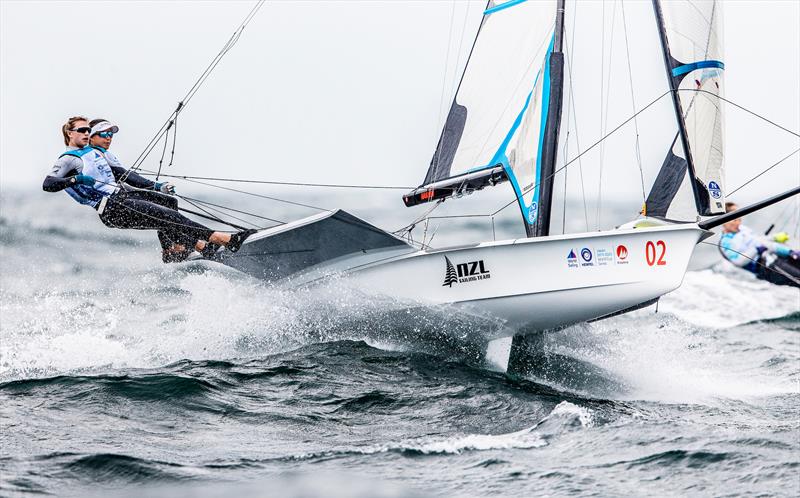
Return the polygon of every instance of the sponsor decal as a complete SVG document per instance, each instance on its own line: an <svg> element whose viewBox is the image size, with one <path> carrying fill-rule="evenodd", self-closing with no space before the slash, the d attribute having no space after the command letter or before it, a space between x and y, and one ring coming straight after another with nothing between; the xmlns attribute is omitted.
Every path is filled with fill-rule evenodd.
<svg viewBox="0 0 800 498"><path fill-rule="evenodd" d="M580 254L583 261L580 266L594 266L593 259L593 255L592 251L588 248L585 247L581 249Z"/></svg>
<svg viewBox="0 0 800 498"><path fill-rule="evenodd" d="M536 220L538 212L538 204L534 201L529 208L528 211L528 222L532 224L536 222Z"/></svg>
<svg viewBox="0 0 800 498"><path fill-rule="evenodd" d="M446 255L445 258L446 268L443 286L447 286L452 288L452 284L471 282L490 278L490 271L486 269L484 260L478 260L465 263L461 263L454 265Z"/></svg>
<svg viewBox="0 0 800 498"><path fill-rule="evenodd" d="M618 245L616 248L616 263L619 265L624 264L628 264L628 250L626 246L622 245Z"/></svg>
<svg viewBox="0 0 800 498"><path fill-rule="evenodd" d="M596 259L598 266L606 266L610 264L614 261L614 253L610 249L604 248L596 248L595 253Z"/></svg>
<svg viewBox="0 0 800 498"><path fill-rule="evenodd" d="M568 255L567 256L567 266L571 268L579 268L577 256L574 250L571 249Z"/></svg>
<svg viewBox="0 0 800 498"><path fill-rule="evenodd" d="M718 199L721 198L722 192L721 194L721 189L718 183L714 181L710 181L708 185L708 189L710 194L714 199Z"/></svg>

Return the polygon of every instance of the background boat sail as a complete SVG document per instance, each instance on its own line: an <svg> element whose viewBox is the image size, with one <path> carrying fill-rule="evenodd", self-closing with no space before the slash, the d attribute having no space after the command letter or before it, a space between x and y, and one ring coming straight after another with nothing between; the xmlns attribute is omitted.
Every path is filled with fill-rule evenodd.
<svg viewBox="0 0 800 498"><path fill-rule="evenodd" d="M723 215L699 223L700 217L724 212L722 117L723 64L719 31L720 9L716 1L653 3L653 27L659 35L661 51L668 82L662 98L671 99L676 130L659 138L665 158L660 168L646 168L639 163L643 198L641 218L611 231L550 235L554 176L571 162L555 167L567 133L562 133L563 100L566 76L564 50L565 2L512 0L500 4L489 1L423 184L402 198L407 206L440 200L509 182L520 211L528 238L441 249L420 248L342 211L324 213L259 232L237 254L217 253L217 261L283 286L346 285L368 295L388 297L392 306L403 310L447 306L493 324L475 333L488 339L553 328L612 315L648 305L680 285L695 245L709 234L706 230L725 221ZM793 190L748 208L752 211L798 192Z"/></svg>

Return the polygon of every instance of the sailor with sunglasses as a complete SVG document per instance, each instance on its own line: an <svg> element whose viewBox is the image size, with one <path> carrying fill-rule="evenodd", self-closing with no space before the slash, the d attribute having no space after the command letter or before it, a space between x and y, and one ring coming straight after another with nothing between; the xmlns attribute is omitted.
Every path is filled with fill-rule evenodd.
<svg viewBox="0 0 800 498"><path fill-rule="evenodd" d="M67 150L60 155L51 172L44 180L43 189L49 192L65 191L80 204L88 205L96 209L103 224L113 228L158 230L163 250L162 258L164 262L175 262L185 260L193 249L204 250L206 257L211 255L209 249L225 246L228 250L237 251L244 240L256 231L248 230L232 234L214 231L184 216L177 211L177 200L155 190L168 194L174 193L174 187L167 183L154 182L124 168L114 156L106 150L114 133L118 132L118 127L104 120L90 128L88 120L81 116L71 118L63 125L62 132ZM97 135L97 148L89 147L90 137Z"/></svg>

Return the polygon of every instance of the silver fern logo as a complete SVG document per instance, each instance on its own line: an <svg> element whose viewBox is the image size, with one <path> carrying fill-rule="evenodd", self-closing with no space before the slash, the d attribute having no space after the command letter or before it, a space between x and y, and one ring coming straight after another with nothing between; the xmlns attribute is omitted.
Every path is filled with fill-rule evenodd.
<svg viewBox="0 0 800 498"><path fill-rule="evenodd" d="M490 273L485 266L484 260L473 261L465 263L461 263L454 265L446 255L445 258L446 268L443 286L447 286L452 288L452 284L457 283L463 283L486 279L490 278Z"/></svg>
<svg viewBox="0 0 800 498"><path fill-rule="evenodd" d="M452 288L452 283L458 283L458 279L456 270L454 266L450 260L445 255L446 270L444 282L441 286L448 286Z"/></svg>

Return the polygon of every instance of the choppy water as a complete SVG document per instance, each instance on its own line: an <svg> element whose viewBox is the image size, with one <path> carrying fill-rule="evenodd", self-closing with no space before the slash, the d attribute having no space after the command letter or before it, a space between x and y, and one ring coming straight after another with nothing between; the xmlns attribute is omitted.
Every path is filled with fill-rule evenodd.
<svg viewBox="0 0 800 498"><path fill-rule="evenodd" d="M688 273L682 288L662 299L659 306L609 320L574 327L543 337L535 366L504 374L508 341L493 342L485 359L482 346L421 336L380 321L380 306L339 295L281 292L214 264L161 265L153 235L105 229L91 212L62 196L4 196L0 225L0 495L23 494L157 496L524 496L529 495L798 496L800 489L800 293L718 269Z"/></svg>

